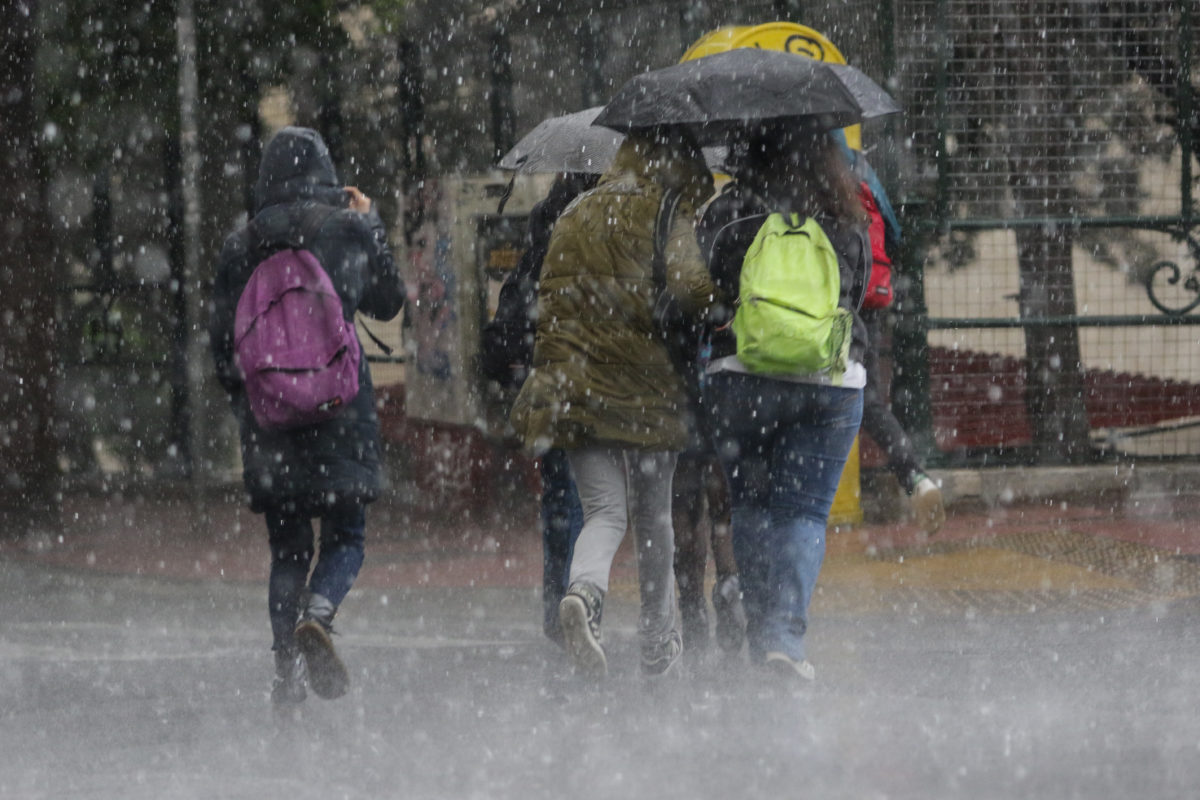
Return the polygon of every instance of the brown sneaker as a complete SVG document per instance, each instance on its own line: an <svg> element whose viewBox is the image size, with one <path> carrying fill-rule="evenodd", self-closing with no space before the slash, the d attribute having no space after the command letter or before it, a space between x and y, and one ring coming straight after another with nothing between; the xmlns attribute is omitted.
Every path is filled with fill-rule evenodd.
<svg viewBox="0 0 1200 800"><path fill-rule="evenodd" d="M306 615L296 627L295 633L298 646L307 664L309 686L316 695L325 699L335 699L342 696L348 691L349 677L345 666L337 654L330 635L331 631L322 621L311 616Z"/></svg>

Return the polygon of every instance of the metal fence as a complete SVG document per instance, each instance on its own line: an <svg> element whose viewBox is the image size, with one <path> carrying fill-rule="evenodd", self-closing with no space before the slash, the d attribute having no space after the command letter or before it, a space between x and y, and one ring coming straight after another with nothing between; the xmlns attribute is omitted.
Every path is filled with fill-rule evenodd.
<svg viewBox="0 0 1200 800"><path fill-rule="evenodd" d="M449 174L482 172L516 135L545 116L597 104L634 72L673 62L693 40L720 25L752 25L784 16L824 31L855 64L887 84L907 109L903 119L866 131L870 156L900 206L907 233L891 342L896 411L943 464L1004 460L1087 460L1110 455L1195 458L1200 452L1200 270L1200 240L1194 235L1197 120L1192 85L1196 4L1148 0L848 0L844 2L612 2L602 5L562 0L550 10L524 5L492 32L459 30L431 4L426 19L399 39L401 116L410 139L432 143L409 168ZM182 335L169 265L174 219L150 194L134 196L139 181L113 187L114 223L106 227L101 191L62 245L75 268L64 286L69 333L63 360L72 379L61 399L71 468L86 470L99 440L119 468L135 471L171 462L182 424L178 394L184 366L171 348ZM132 226L143 206L156 210L154 231L134 236ZM124 238L116 257L105 250Z"/></svg>
<svg viewBox="0 0 1200 800"><path fill-rule="evenodd" d="M1109 455L1200 456L1200 361L1196 356L1200 277L1193 201L1195 128L1191 62L1196 48L1192 3L1011 0L897 0L895 84L906 109L901 157L910 249L904 268L910 290L898 311L894 348L897 407L946 463L996 458L1081 461Z"/></svg>

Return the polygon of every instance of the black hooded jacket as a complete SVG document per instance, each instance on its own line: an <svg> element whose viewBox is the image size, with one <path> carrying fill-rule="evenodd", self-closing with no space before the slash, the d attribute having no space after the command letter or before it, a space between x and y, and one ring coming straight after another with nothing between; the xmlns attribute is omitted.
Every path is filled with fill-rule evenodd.
<svg viewBox="0 0 1200 800"><path fill-rule="evenodd" d="M529 217L526 248L513 272L507 276L501 288L495 317L484 327L481 339L481 368L485 377L507 387L520 388L532 363L536 326L537 293L543 262L557 217L578 195L596 186L599 175L580 173L565 173L555 181L546 197L532 207Z"/></svg>
<svg viewBox="0 0 1200 800"><path fill-rule="evenodd" d="M228 393L239 424L245 484L254 512L291 505L316 512L334 502L375 500L383 486L378 421L367 360L360 362L359 393L335 419L290 431L265 431L256 424L245 399L241 377L233 361L233 332L237 301L256 266L272 252L298 241L303 219L315 216L321 219L314 238L303 245L316 256L340 295L346 319L353 321L355 311L380 320L392 319L403 307L405 289L387 243L384 225L375 209L364 215L347 208L348 197L339 182L325 143L314 130L291 127L282 129L265 148L256 189L256 215L252 225L236 230L224 242L215 278L209 330L217 377ZM325 207L320 215L312 213L317 205Z"/></svg>

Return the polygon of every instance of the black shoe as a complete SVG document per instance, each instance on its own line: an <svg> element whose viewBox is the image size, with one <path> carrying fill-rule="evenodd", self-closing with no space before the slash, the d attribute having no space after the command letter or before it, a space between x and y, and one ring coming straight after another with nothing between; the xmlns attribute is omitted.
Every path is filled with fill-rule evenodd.
<svg viewBox="0 0 1200 800"><path fill-rule="evenodd" d="M272 703L277 706L288 706L302 703L306 698L306 662L297 647L275 649L275 677L272 685L271 694Z"/></svg>
<svg viewBox="0 0 1200 800"><path fill-rule="evenodd" d="M601 642L601 624L603 593L591 583L580 582L571 584L559 607L559 618L566 649L574 665L576 672L585 677L603 680L607 675L607 661Z"/></svg>
<svg viewBox="0 0 1200 800"><path fill-rule="evenodd" d="M735 654L740 652L745 638L746 619L741 597L740 582L737 575L728 575L717 581L713 588L712 598L716 619L716 637L718 645L724 653Z"/></svg>
<svg viewBox="0 0 1200 800"><path fill-rule="evenodd" d="M683 643L679 632L672 630L666 639L649 649L643 649L641 657L641 670L644 677L651 678L656 678L675 674L683 649Z"/></svg>
<svg viewBox="0 0 1200 800"><path fill-rule="evenodd" d="M559 607L564 595L561 587L551 587L543 586L543 629L544 635L560 648L564 646L562 629L559 619Z"/></svg>
<svg viewBox="0 0 1200 800"><path fill-rule="evenodd" d="M295 630L298 646L307 664L309 684L315 694L324 699L335 699L344 695L348 691L349 677L344 664L338 656L332 641L332 621L335 610L327 599L318 594L312 594L308 606Z"/></svg>

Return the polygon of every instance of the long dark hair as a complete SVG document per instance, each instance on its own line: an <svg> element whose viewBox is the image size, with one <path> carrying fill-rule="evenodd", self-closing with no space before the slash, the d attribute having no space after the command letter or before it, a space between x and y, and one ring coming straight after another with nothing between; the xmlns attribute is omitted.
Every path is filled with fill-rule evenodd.
<svg viewBox="0 0 1200 800"><path fill-rule="evenodd" d="M829 132L807 128L802 125L773 122L759 127L747 138L731 142L727 167L735 178L758 196L773 210L810 216L826 216L845 226L866 226L869 221L859 196L857 182L838 143Z"/></svg>

